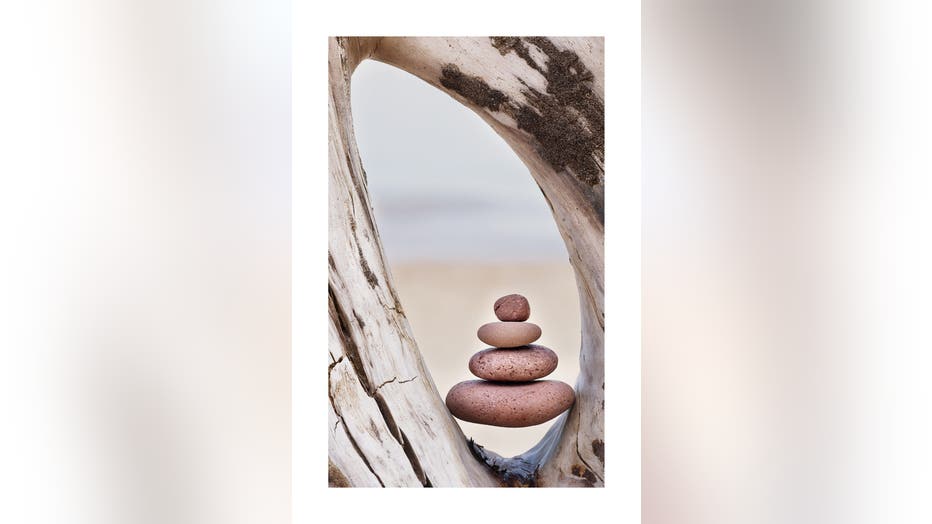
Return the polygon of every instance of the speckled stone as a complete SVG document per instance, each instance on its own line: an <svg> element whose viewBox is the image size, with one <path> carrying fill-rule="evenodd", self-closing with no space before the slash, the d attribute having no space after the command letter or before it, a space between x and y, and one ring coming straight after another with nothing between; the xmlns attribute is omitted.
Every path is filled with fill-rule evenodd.
<svg viewBox="0 0 932 524"><path fill-rule="evenodd" d="M547 380L521 383L507 383L472 380L459 383L450 390L446 398L446 404L453 415L464 421L502 427L525 427L537 425L552 419L572 406L575 400L574 389L563 382Z"/></svg>
<svg viewBox="0 0 932 524"><path fill-rule="evenodd" d="M510 348L522 346L530 344L536 340L541 336L541 328L535 324L527 322L493 322L485 324L479 328L477 335L480 340L488 345L500 348Z"/></svg>
<svg viewBox="0 0 932 524"><path fill-rule="evenodd" d="M519 294L511 294L499 298L494 304L493 309L496 316L500 321L517 322L522 322L527 320L530 315L530 307L526 298Z"/></svg>
<svg viewBox="0 0 932 524"><path fill-rule="evenodd" d="M558 364L558 355L548 348L538 345L529 345L524 347L506 349L490 348L477 353L469 360L469 370L476 376L483 379L494 381L526 382L545 377L555 370Z"/></svg>

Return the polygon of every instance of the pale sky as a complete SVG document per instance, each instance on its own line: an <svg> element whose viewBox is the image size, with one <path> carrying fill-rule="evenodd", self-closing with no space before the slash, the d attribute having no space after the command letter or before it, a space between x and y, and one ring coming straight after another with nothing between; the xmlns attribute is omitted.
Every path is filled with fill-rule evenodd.
<svg viewBox="0 0 932 524"><path fill-rule="evenodd" d="M375 213L387 254L391 261L436 260L502 261L567 260L566 250L544 198L524 165L497 134L474 113L447 95L412 75L387 65L370 60L362 63L354 74L352 97L356 136L367 175Z"/></svg>

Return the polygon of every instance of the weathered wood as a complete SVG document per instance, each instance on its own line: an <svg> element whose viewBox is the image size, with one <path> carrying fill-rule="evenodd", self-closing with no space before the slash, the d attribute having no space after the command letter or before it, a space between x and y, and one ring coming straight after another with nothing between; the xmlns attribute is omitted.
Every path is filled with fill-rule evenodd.
<svg viewBox="0 0 932 524"><path fill-rule="evenodd" d="M603 233L604 229L603 50L601 38L385 38L331 38L329 74L330 88L330 381L331 407L330 470L333 484L366 485L409 485L468 486L498 486L503 476L512 484L536 470L529 482L539 486L600 486L604 481ZM424 365L396 295L371 210L364 171L355 142L350 105L350 76L360 61L367 58L384 61L420 77L472 109L501 135L528 167L551 208L575 271L580 297L582 337L576 406L558 420L538 445L516 459L505 459L469 446L455 421L449 414ZM496 473L479 459L494 463Z"/></svg>

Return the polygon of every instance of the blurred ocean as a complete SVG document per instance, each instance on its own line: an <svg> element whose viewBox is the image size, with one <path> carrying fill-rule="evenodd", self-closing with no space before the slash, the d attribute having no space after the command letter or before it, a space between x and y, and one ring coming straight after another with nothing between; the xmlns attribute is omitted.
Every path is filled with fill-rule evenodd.
<svg viewBox="0 0 932 524"><path fill-rule="evenodd" d="M357 140L366 171L375 214L389 259L394 263L424 260L490 262L567 260L566 250L544 198L525 166L502 140L474 113L430 85L396 68L373 61L364 61L353 76L353 108Z"/></svg>

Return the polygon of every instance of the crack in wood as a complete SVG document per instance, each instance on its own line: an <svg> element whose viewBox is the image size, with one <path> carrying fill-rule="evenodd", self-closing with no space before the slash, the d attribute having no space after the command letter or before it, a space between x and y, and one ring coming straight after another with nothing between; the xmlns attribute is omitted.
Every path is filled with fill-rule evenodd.
<svg viewBox="0 0 932 524"><path fill-rule="evenodd" d="M578 429L575 435L576 439L576 447L575 445L576 455L586 468L577 471L577 466L573 465L572 472L575 476L583 478L590 482L590 486L595 485L596 482L604 482L603 478L595 472L583 457L579 450L579 433Z"/></svg>
<svg viewBox="0 0 932 524"><path fill-rule="evenodd" d="M332 320L338 328L341 335L341 339L345 342L344 353L348 359L363 388L367 391L371 391L370 383L364 367L358 347L350 330L350 324L348 318L338 302L332 285L328 285L330 315Z"/></svg>
<svg viewBox="0 0 932 524"><path fill-rule="evenodd" d="M355 451L360 457L366 466L375 477L382 487L386 486L375 470L374 470L365 454L363 453L356 440L351 433L345 423L343 425L343 429Z"/></svg>
<svg viewBox="0 0 932 524"><path fill-rule="evenodd" d="M332 377L332 370L343 360L342 356L339 361L335 362L328 367L328 395L331 406L338 419L338 423L343 421L343 430L349 441L357 454L369 470L375 477L383 488L385 485L370 463L368 459L361 449L349 428L343 420L342 414L337 405L333 396ZM337 425L333 426L335 430Z"/></svg>
<svg viewBox="0 0 932 524"><path fill-rule="evenodd" d="M375 388L375 390L371 396L378 392L382 387L390 383L396 382L399 384L407 383L417 379L419 377L416 375L409 379L401 380L399 381L396 376L389 380L385 381Z"/></svg>
<svg viewBox="0 0 932 524"><path fill-rule="evenodd" d="M390 409L381 393L377 391L373 397L383 417L390 432L402 448L415 475L423 485L427 486L426 480L426 476L409 439L407 439L404 433L395 421Z"/></svg>
<svg viewBox="0 0 932 524"><path fill-rule="evenodd" d="M594 312L594 317L600 328L604 331L604 311L602 311L602 308L597 307L596 299L591 288L590 287L587 282L584 282L584 288L586 292L589 304L590 304L590 309ZM596 312L599 314L595 314Z"/></svg>
<svg viewBox="0 0 932 524"><path fill-rule="evenodd" d="M381 414L391 435L397 440L399 444L403 446L403 440L401 432L398 427L390 410L387 405L385 400L381 393L377 392L371 397L374 399Z"/></svg>
<svg viewBox="0 0 932 524"><path fill-rule="evenodd" d="M417 478L426 486L426 478L419 461L410 443L405 439L403 431L398 427L391 412L378 389L391 382L405 383L417 380L418 374L411 378L399 381L397 376L382 383L374 389L371 388L369 377L364 370L359 350L349 330L349 321L338 302L331 286L329 290L330 295L331 315L338 327L345 343L345 355L365 392L376 401L376 405L390 433L400 444ZM343 428L353 445L368 467L372 469L367 460L360 450L344 422ZM334 410L341 419L342 417L334 405ZM330 366L331 371L336 363ZM331 393L331 404L334 402ZM381 484L381 479L376 476Z"/></svg>
<svg viewBox="0 0 932 524"><path fill-rule="evenodd" d="M412 446L410 439L406 438L404 433L400 428L398 429L401 439L402 448L415 474L424 487L432 487L428 479Z"/></svg>

